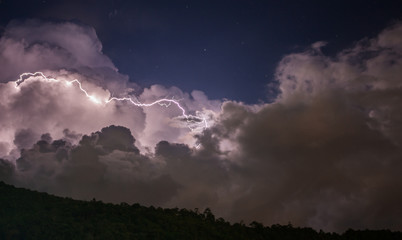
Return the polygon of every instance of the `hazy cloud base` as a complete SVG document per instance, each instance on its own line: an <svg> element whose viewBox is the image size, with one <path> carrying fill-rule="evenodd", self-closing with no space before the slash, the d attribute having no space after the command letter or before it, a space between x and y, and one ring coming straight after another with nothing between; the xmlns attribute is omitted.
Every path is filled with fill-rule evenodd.
<svg viewBox="0 0 402 240"><path fill-rule="evenodd" d="M180 89L155 86L142 90L117 71L114 65L101 51L101 45L92 28L71 23L53 23L32 20L10 23L0 41L0 64L7 66L0 76L0 158L0 179L21 186L80 199L98 199L115 202L139 202L143 204L170 207L202 208L209 207L218 215L236 221L261 221L267 224L291 222L296 225L309 226L319 229L341 231L347 228L389 228L401 231L402 171L402 108L401 104L402 88L402 24L398 23L386 29L373 39L365 39L331 57L324 55L320 49L326 46L324 42L315 43L306 51L285 56L278 65L276 79L281 93L273 103L253 106L231 101L211 101L201 92L183 93ZM115 103L105 106L92 105L80 92L57 83L44 83L37 80L25 82L17 92L12 82L22 72L39 70L58 78L83 80L90 91L106 98L114 94L122 95L140 93L139 99L145 102L168 96L182 98L181 103L190 111L201 111L213 118L210 128L195 135L174 120L180 111L162 107L141 109L122 103ZM199 149L192 147L195 142L202 143Z"/></svg>

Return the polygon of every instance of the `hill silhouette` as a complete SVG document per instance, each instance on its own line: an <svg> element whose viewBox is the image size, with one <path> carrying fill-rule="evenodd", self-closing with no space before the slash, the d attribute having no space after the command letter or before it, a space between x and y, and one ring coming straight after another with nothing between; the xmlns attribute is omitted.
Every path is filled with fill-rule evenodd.
<svg viewBox="0 0 402 240"><path fill-rule="evenodd" d="M82 201L59 197L34 191L19 188L0 182L0 239L132 239L275 239L288 240L305 239L344 240L379 239L383 240L392 239L402 239L402 232L392 232L388 230L367 230L361 231L349 230L342 234L318 232L310 228L302 228L294 227L290 224L286 225L273 225L268 227L256 222L247 225L240 223L232 224L221 218L216 218L208 208L203 211L182 209L165 209L152 207L145 207L138 204L130 205L126 203L116 204L104 203L100 201Z"/></svg>

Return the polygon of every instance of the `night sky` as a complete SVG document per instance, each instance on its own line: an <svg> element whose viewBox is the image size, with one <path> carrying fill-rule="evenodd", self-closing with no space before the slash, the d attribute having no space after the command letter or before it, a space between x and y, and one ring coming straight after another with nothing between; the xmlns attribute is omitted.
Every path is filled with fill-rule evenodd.
<svg viewBox="0 0 402 240"><path fill-rule="evenodd" d="M221 1L70 1L12 1L2 0L0 7L0 25L3 29L13 19L37 18L55 20L69 20L81 22L94 27L103 46L103 52L111 58L121 73L129 75L130 80L147 87L153 84L161 84L167 86L177 86L186 91L199 90L206 92L210 99L220 99L224 98L251 103L270 100L273 96L266 85L274 80L273 74L278 63L285 54L302 51L316 41L325 41L329 44L322 50L329 54L334 54L340 50L351 46L355 42L365 37L373 37L382 29L401 18L402 1Z"/></svg>
<svg viewBox="0 0 402 240"><path fill-rule="evenodd" d="M89 200L94 198L107 202L198 209L210 208L215 215L233 222L261 222L265 224L289 224L339 232L351 229L402 229L402 1L68 1L38 1L0 0L0 180L13 185L76 199Z"/></svg>

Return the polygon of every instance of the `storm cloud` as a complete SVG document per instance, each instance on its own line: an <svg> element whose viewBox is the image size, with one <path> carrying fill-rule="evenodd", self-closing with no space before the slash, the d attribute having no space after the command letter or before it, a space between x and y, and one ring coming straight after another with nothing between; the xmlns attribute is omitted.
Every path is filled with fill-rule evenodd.
<svg viewBox="0 0 402 240"><path fill-rule="evenodd" d="M217 215L235 221L292 224L330 231L343 231L349 228L388 228L401 231L402 199L402 147L401 114L402 78L402 23L397 23L384 30L375 38L362 40L333 56L324 55L325 42L315 43L305 51L286 55L278 64L275 76L279 93L273 103L250 105L233 101L210 101L203 92L184 93L179 88L156 85L143 89L129 82L101 52L101 45L92 28L71 23L50 23L34 21L10 24L0 40L0 60L11 66L9 72L1 73L0 98L0 179L10 183L63 196L85 199L95 198L110 202L135 202L166 207L209 208ZM24 82L17 91L13 82L22 71L39 71L61 79L81 79L91 92L107 99L117 90L122 96L139 92L138 99L145 102L164 97L177 97L189 112L201 112L209 118L209 128L193 133L178 118L181 109L159 107L142 109L125 103L113 103L103 106L93 104L76 88L72 89L55 82L45 84L37 78ZM33 30L37 35L21 37ZM16 57L6 51L22 52ZM65 40L72 36L76 36L75 42ZM80 47L89 45L84 52L79 51ZM29 58L45 60L34 61Z"/></svg>
<svg viewBox="0 0 402 240"><path fill-rule="evenodd" d="M93 28L88 26L70 22L46 22L39 20L27 20L25 21L13 21L6 28L3 35L0 39L0 63L4 69L0 74L0 106L2 127L0 133L1 140L0 157L11 159L18 157L19 148L31 146L41 134L47 132L56 138L62 138L64 129L81 134L88 134L98 130L105 126L114 124L128 127L138 140L137 144L142 150L151 149L162 139L177 142L195 144L187 124L175 118L182 114L181 110L175 106L165 107L157 105L153 107L143 108L124 102L113 101L108 104L95 104L89 100L76 83L67 85L65 83L76 79L82 83L82 87L101 102L104 102L112 97L129 97L144 103L149 103L161 98L177 98L189 114L201 113L208 118L209 112L219 110L220 101L210 101L203 92L197 91L186 93L175 87L166 87L159 85L154 85L144 89L128 81L128 76L119 73L109 58L102 53L102 46ZM14 83L22 73L42 71L46 75L59 81L47 81L39 75L25 77L17 89ZM14 143L14 136L26 134L22 141L18 138Z"/></svg>
<svg viewBox="0 0 402 240"><path fill-rule="evenodd" d="M230 153L232 160L241 166L240 185L251 184L234 202L233 216L251 216L265 222L278 222L285 223L289 220L298 225L308 225L330 230L344 230L349 227L360 228L387 228L400 229L401 223L399 216L402 210L398 203L402 200L401 181L400 173L401 167L401 102L402 90L401 85L402 53L400 47L402 39L402 24L396 24L380 33L377 38L360 40L353 48L345 50L333 57L325 56L320 49L324 44L315 44L306 51L285 56L278 66L276 76L281 94L273 104L269 104L256 111L245 105L233 102L223 103L221 121L212 128L211 141L233 143L237 147Z"/></svg>

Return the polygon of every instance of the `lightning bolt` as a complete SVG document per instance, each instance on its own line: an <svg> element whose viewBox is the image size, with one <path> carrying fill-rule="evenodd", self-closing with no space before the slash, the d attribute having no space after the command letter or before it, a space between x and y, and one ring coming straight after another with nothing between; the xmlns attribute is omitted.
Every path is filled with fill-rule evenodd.
<svg viewBox="0 0 402 240"><path fill-rule="evenodd" d="M41 77L43 81L52 82L64 82L67 86L71 85L76 84L81 92L91 101L97 104L108 104L113 101L126 102L138 107L151 107L155 105L163 106L167 108L174 105L181 111L181 115L178 117L186 120L188 127L192 132L200 128L204 130L209 127L206 118L203 116L187 114L186 111L180 104L177 100L165 98L159 99L153 102L149 103L141 103L138 99L134 99L130 97L116 98L118 97L112 97L104 101L99 100L96 96L90 94L87 90L83 88L82 84L79 80L75 79L70 81L68 80L62 80L54 78L47 77L43 72L39 72L31 73L22 73L19 77L14 83L16 88L19 89L21 84L26 81L30 80L31 77Z"/></svg>

